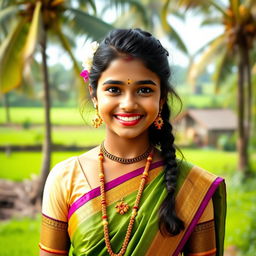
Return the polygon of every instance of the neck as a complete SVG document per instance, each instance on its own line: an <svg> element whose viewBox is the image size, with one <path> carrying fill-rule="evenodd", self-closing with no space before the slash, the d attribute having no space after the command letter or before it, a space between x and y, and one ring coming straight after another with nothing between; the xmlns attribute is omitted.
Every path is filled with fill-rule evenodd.
<svg viewBox="0 0 256 256"><path fill-rule="evenodd" d="M104 145L107 150L107 151L116 156L124 158L133 158L138 156L144 153L148 148L150 144L148 137L148 133L146 133L138 137L130 139L117 136L113 137L114 136L111 136L107 133L104 143Z"/></svg>

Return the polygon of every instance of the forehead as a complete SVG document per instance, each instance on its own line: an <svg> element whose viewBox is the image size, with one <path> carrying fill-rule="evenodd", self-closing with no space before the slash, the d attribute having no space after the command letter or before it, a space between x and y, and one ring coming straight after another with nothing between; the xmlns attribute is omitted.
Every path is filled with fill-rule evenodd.
<svg viewBox="0 0 256 256"><path fill-rule="evenodd" d="M123 58L118 58L114 60L113 60L108 67L101 75L99 81L99 83L101 83L108 79L116 80L125 81L128 79L130 79L134 81L139 80L143 80L147 79L153 80L156 84L160 84L160 80L157 74L146 68L142 61L138 59L133 59L128 61Z"/></svg>

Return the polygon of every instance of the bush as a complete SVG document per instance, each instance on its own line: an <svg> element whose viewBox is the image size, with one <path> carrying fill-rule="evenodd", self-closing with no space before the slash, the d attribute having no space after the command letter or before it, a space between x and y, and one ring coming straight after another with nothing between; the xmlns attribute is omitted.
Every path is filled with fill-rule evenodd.
<svg viewBox="0 0 256 256"><path fill-rule="evenodd" d="M241 250L241 255L246 256L255 256L256 254L256 242L255 244L256 238L256 224L255 220L256 212L256 206L254 206L248 213L252 221L248 225L248 231L244 233L243 238L244 242L242 247Z"/></svg>
<svg viewBox="0 0 256 256"><path fill-rule="evenodd" d="M27 119L23 121L22 125L23 129L29 129L31 127L31 123L30 119Z"/></svg>
<svg viewBox="0 0 256 256"><path fill-rule="evenodd" d="M236 136L235 134L231 136L229 135L223 134L225 135L221 135L218 139L217 145L219 149L226 151L235 151L236 149Z"/></svg>

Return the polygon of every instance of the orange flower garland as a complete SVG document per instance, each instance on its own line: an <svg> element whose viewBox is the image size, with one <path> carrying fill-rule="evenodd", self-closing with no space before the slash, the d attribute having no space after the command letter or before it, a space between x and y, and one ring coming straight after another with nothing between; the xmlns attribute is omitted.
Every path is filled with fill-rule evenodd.
<svg viewBox="0 0 256 256"><path fill-rule="evenodd" d="M153 158L153 150L150 152L143 172L141 178L140 187L139 185L138 191L130 219L125 237L121 248L119 252L118 253L114 253L112 249L110 241L108 223L107 208L106 204L105 183L104 172L103 163L104 157L102 152L101 149L98 157L99 159L99 167L100 171L99 175L100 181L101 203L102 207L102 220L104 233L104 237L107 250L110 256L120 256L124 255L125 252L129 243L132 230L139 207L139 205L142 195L146 182L148 175L149 168Z"/></svg>

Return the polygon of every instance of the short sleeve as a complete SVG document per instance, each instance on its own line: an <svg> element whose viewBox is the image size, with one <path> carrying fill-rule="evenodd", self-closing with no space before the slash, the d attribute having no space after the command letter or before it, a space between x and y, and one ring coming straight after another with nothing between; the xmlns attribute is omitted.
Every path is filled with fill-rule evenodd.
<svg viewBox="0 0 256 256"><path fill-rule="evenodd" d="M49 174L44 188L42 208L42 218L41 233L39 247L43 250L47 252L63 255L67 255L69 250L70 244L70 239L68 233L68 212L69 206L70 188L71 178L70 173L72 173L72 161L68 160L57 165L53 168Z"/></svg>
<svg viewBox="0 0 256 256"><path fill-rule="evenodd" d="M60 163L53 168L50 172L46 181L44 189L42 207L42 213L47 216L62 221L67 222L68 210L68 186L67 188L68 182L68 173L67 167L64 163Z"/></svg>

